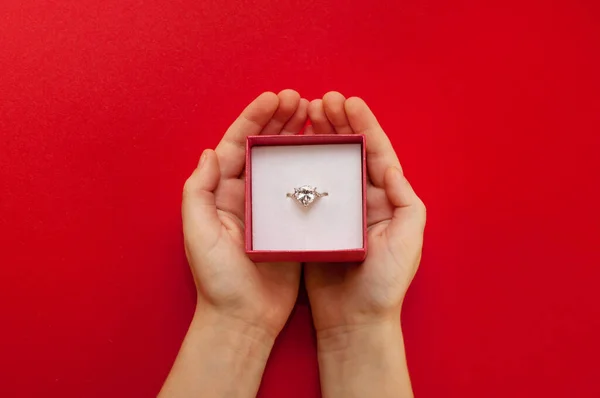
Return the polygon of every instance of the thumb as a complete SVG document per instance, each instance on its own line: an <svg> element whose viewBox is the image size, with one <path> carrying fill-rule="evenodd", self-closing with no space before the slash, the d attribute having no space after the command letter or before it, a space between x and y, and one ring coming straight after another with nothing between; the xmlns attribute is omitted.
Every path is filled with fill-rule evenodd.
<svg viewBox="0 0 600 398"><path fill-rule="evenodd" d="M405 239L409 241L416 239L422 240L423 231L425 226L426 216L426 210L424 204L416 194L408 181L405 177L400 169L396 167L389 167L384 176L384 184L387 197L390 203L395 207L392 220L387 229L389 237Z"/></svg>
<svg viewBox="0 0 600 398"><path fill-rule="evenodd" d="M186 243L191 242L201 242L211 245L210 240L216 240L221 223L218 217L214 192L219 183L220 177L220 171L218 158L215 152L209 149L204 151L200 159L198 166L186 182L184 186L182 205L182 210L183 226Z"/></svg>

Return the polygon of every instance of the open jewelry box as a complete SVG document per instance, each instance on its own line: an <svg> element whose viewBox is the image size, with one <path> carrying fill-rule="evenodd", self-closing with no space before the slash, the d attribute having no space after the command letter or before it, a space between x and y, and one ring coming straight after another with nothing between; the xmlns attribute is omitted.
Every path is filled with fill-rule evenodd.
<svg viewBox="0 0 600 398"><path fill-rule="evenodd" d="M278 135L274 136L251 136L247 138L246 155L246 174L245 243L247 255L255 262L291 261L302 262L358 262L364 260L367 248L366 227L366 156L365 137L361 135Z"/></svg>

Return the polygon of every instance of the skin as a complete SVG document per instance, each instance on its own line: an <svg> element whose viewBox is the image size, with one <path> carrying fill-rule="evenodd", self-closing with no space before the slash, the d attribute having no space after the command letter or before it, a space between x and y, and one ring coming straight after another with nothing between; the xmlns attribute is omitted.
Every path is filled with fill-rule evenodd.
<svg viewBox="0 0 600 398"><path fill-rule="evenodd" d="M159 397L254 397L257 393L264 368L275 339L285 324L296 300L300 278L300 263L252 263L244 252L243 236L245 143L247 135L270 134L297 134L304 126L307 116L308 101L292 90L285 90L277 94L266 92L256 98L232 124L215 150L206 150L202 155L197 168L185 183L182 204L183 229L186 253L197 287L197 307L189 329L176 360Z"/></svg>
<svg viewBox="0 0 600 398"><path fill-rule="evenodd" d="M196 169L184 185L182 211L186 253L196 283L198 295L196 311L177 358L159 396L164 397L256 397L264 368L275 339L289 317L298 293L301 265L297 263L252 263L244 253L243 236L245 139L248 135L267 134L298 134L309 117L312 123L304 134L365 134L367 138L369 181L367 196L369 233L369 255L363 264L305 264L305 281L311 304L317 336L323 397L411 397L412 393L405 359L400 320L402 301L419 264L425 220L425 208L404 177L397 157L388 139L367 105L359 98L345 99L340 93L332 92L310 103L293 90L285 90L277 94L265 92L253 101L227 131L216 149L204 151Z"/></svg>
<svg viewBox="0 0 600 398"><path fill-rule="evenodd" d="M305 264L305 282L311 305L317 337L322 392L324 397L413 397L405 356L402 331L400 325L400 316L403 299L420 263L426 215L425 207L404 176L398 159L388 138L365 102L359 98L345 99L341 93L331 92L309 104L308 113L313 125L307 134L365 134L367 142L367 166L369 177L367 191L368 235L369 249L367 257L362 264Z"/></svg>

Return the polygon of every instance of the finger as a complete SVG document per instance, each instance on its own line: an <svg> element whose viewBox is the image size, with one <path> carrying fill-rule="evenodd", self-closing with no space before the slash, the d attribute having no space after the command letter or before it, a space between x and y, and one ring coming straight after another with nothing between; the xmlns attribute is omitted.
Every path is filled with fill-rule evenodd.
<svg viewBox="0 0 600 398"><path fill-rule="evenodd" d="M186 182L184 186L182 205L182 211L184 234L187 240L194 243L199 242L209 245L216 239L221 223L218 217L214 192L219 183L220 177L219 161L217 156L213 150L206 150L203 154L198 166Z"/></svg>
<svg viewBox="0 0 600 398"><path fill-rule="evenodd" d="M378 187L383 187L384 183L384 176L387 169L391 167L401 168L398 158L389 139L379 124L376 118L365 102L361 99L357 97L352 97L345 101L345 108L349 123L353 130L357 134L364 134L366 138L367 160L368 172L372 183Z"/></svg>
<svg viewBox="0 0 600 398"><path fill-rule="evenodd" d="M281 133L283 127L294 114L296 111L300 102L300 94L293 90L288 89L281 91L278 95L279 101L279 105L271 120L269 121L260 134L263 135L276 135Z"/></svg>
<svg viewBox="0 0 600 398"><path fill-rule="evenodd" d="M341 93L333 91L325 94L323 98L323 105L325 113L330 123L338 134L352 134L353 132L348 120L344 106L345 98Z"/></svg>
<svg viewBox="0 0 600 398"><path fill-rule="evenodd" d="M395 208L390 202L384 189L375 187L371 185L367 187L367 226L370 227L392 218Z"/></svg>
<svg viewBox="0 0 600 398"><path fill-rule="evenodd" d="M314 134L333 134L334 130L325 113L323 105L323 102L320 98L315 100L311 101L308 107L308 116L310 120L313 127Z"/></svg>
<svg viewBox="0 0 600 398"><path fill-rule="evenodd" d="M246 137L252 135L258 135L269 122L278 108L279 102L279 97L275 94L271 92L265 92L259 96L251 103L247 106L241 114L228 129L215 151L220 160L221 174L223 178L237 178L242 171L245 163L245 153Z"/></svg>
<svg viewBox="0 0 600 398"><path fill-rule="evenodd" d="M299 103L295 113L288 121L283 128L281 132L282 135L286 135L297 134L301 131L305 124L307 119L307 113L309 101L306 99L302 98Z"/></svg>
<svg viewBox="0 0 600 398"><path fill-rule="evenodd" d="M399 237L404 236L422 238L426 220L426 210L424 204L416 194L408 181L405 177L400 169L395 167L390 167L385 173L385 187L386 193L391 204L395 207L391 223L388 225L387 230L391 237Z"/></svg>

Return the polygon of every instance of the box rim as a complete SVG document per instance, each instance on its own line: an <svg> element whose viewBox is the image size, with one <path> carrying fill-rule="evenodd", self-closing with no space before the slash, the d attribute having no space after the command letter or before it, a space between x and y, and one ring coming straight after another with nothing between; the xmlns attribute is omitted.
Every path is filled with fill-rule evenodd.
<svg viewBox="0 0 600 398"><path fill-rule="evenodd" d="M285 253L315 255L326 253L355 253L364 258L368 249L367 228L367 215L366 210L367 190L366 137L362 134L325 134L323 135L258 135L248 136L246 140L245 195L245 232L244 236L245 240L244 245L246 253L251 257L254 255L263 256L271 254L278 255ZM251 149L256 146L273 146L272 142L279 142L280 146L303 145L320 145L330 143L360 143L362 156L362 174L363 182L362 186L363 204L363 244L362 248L334 250L309 250L305 251L299 250L254 250L252 246L252 188L251 184L252 178Z"/></svg>

